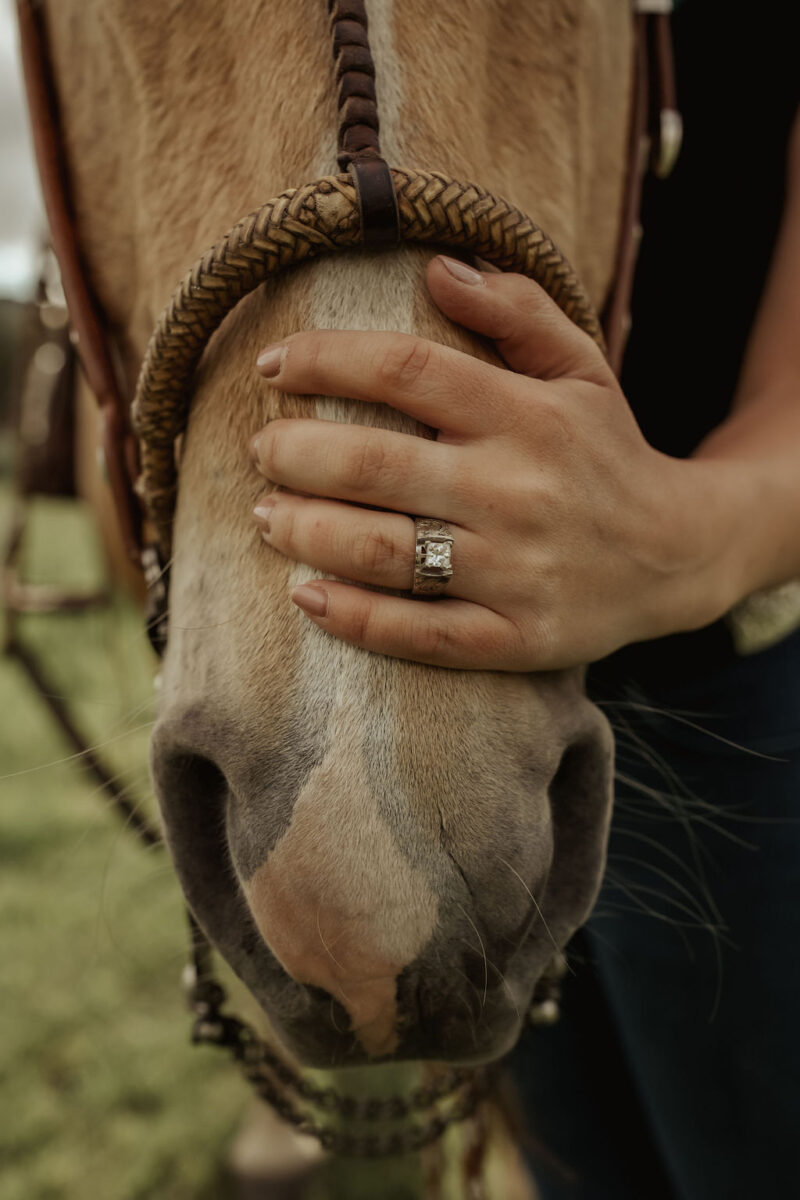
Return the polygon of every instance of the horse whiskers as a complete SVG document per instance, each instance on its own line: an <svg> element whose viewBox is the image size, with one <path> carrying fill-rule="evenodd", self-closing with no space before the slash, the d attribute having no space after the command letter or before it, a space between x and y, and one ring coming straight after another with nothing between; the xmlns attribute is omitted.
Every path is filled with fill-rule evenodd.
<svg viewBox="0 0 800 1200"><path fill-rule="evenodd" d="M714 936L723 936L724 929L708 922L704 917L655 888L623 886L619 880L611 881L612 887L618 888L631 902L634 907L627 907L622 902L606 901L609 910L624 911L638 911L678 930L702 930ZM659 910L648 903L647 896L673 906L685 916L678 916Z"/></svg>
<svg viewBox="0 0 800 1200"><path fill-rule="evenodd" d="M86 750L74 753L34 766L22 769L0 776L0 783L67 763L79 761L88 754L116 743L142 730L151 728L154 722L149 721L107 739L89 746Z"/></svg>
<svg viewBox="0 0 800 1200"><path fill-rule="evenodd" d="M206 623L199 625L186 626L172 625L170 627L171 632L177 631L184 632L190 632L203 631L220 628L224 626L234 624L241 620L241 616L237 615L215 622Z"/></svg>
<svg viewBox="0 0 800 1200"><path fill-rule="evenodd" d="M608 862L621 863L628 862L644 868L674 888L679 894L683 895L687 902L695 906L698 912L702 911L701 906L697 899L686 886L666 871L652 863L632 855L613 853L608 856ZM713 914L716 918L721 919L719 912L715 910Z"/></svg>
<svg viewBox="0 0 800 1200"><path fill-rule="evenodd" d="M150 881L167 876L174 876L174 868L170 860L164 859L153 866L151 870L142 873L140 879L138 876L132 887L138 888L143 887ZM159 847L152 847L149 849L156 849Z"/></svg>
<svg viewBox="0 0 800 1200"><path fill-rule="evenodd" d="M606 947L621 957L624 957L618 947L609 939L599 932L596 922L603 919L614 920L619 913L632 913L644 911L648 915L654 915L675 929L683 942L690 960L693 960L692 948L687 935L687 931L698 930L706 932L710 935L717 971L717 983L709 1020L713 1020L718 1008L722 993L723 971L723 964L721 952L721 942L732 947L736 945L729 937L726 930L713 925L683 922L655 913L640 904L634 895L633 904L609 903L604 904L602 909L595 910L592 918L591 937L602 941Z"/></svg>
<svg viewBox="0 0 800 1200"><path fill-rule="evenodd" d="M102 699L98 697L77 693L73 691L57 692L41 690L37 693L45 698L58 700L64 703L77 703L82 705L102 707L106 709L113 708L117 703L117 699ZM152 701L150 696L147 701L136 707L133 711L133 715L140 711Z"/></svg>
<svg viewBox="0 0 800 1200"><path fill-rule="evenodd" d="M131 812L119 823L111 838L101 877L98 913L98 921L103 910L107 886L114 854L122 839L129 829L136 813L140 808L143 801L139 800L133 807Z"/></svg>
<svg viewBox="0 0 800 1200"><path fill-rule="evenodd" d="M325 952L332 961L341 971L345 972L345 967L334 955L330 946L326 941L322 932L321 925L321 905L318 905L316 915L316 925L319 938Z"/></svg>
<svg viewBox="0 0 800 1200"><path fill-rule="evenodd" d="M103 795L103 785L99 785L88 794L90 798L98 797L100 802L96 815L106 812L117 813L114 802L111 798ZM66 861L70 855L74 855L85 842L89 835L93 825L87 822L77 839L68 846L64 846L64 854L61 862ZM125 818L122 828L127 828L132 818L143 810L146 804L144 797L140 797L137 801L132 802L132 813ZM139 846L142 853L148 853L162 850L162 843L148 844L140 840ZM122 777L123 772L109 778L115 782ZM158 824L157 820L153 817L153 824ZM124 795L128 798L126 789Z"/></svg>
<svg viewBox="0 0 800 1200"><path fill-rule="evenodd" d="M682 931L689 929L702 930L709 933L715 939L724 940L728 945L732 945L726 927L709 921L702 912L698 913L662 891L639 884L633 885L627 884L612 872L607 876L611 889L617 889L630 899L635 908L631 909L605 898L603 902L609 910L626 911L640 911L676 929L684 939L691 958L691 949ZM657 910L640 897L648 896L663 901L685 914L689 919L683 920Z"/></svg>
<svg viewBox="0 0 800 1200"><path fill-rule="evenodd" d="M618 771L615 776L616 783L628 788L639 797L652 802L660 810L666 811L670 819L681 818L685 821L702 819L707 820L706 812L710 811L712 816L725 816L719 809L698 807L692 800L677 794L660 790L639 782L636 778ZM624 794L616 796L615 806L632 810L635 806L646 815L659 815L652 805L645 807L636 805L632 797Z"/></svg>
<svg viewBox="0 0 800 1200"><path fill-rule="evenodd" d="M617 738L617 764L623 763L632 767L643 760L651 767L665 777L670 790L663 791L617 769L616 779L645 795L674 802L675 806L679 805L684 812L693 809L710 813L715 816L724 816L729 811L725 806L711 802L699 796L671 771L667 772L662 766L660 758L641 744L627 746ZM632 751L634 756L625 753L626 749Z"/></svg>
<svg viewBox="0 0 800 1200"><path fill-rule="evenodd" d="M465 997L458 992L452 997L465 1006L469 1019L470 1030L474 1046L478 1046L478 1026L483 1009L479 1013L477 1019L473 1013Z"/></svg>
<svg viewBox="0 0 800 1200"><path fill-rule="evenodd" d="M141 786L149 783L149 772L147 768L122 766L116 772L110 773L107 777L108 782L115 784L121 781L124 789ZM87 792L89 798L101 797L104 790L104 783L99 783ZM106 802L112 804L110 799Z"/></svg>
<svg viewBox="0 0 800 1200"><path fill-rule="evenodd" d="M667 761L650 747L638 733L631 726L629 722L625 722L617 731L618 737L623 735L629 739L629 745L635 748L640 758L662 776L668 784L679 792L690 795L695 799L700 799L692 794Z"/></svg>
<svg viewBox="0 0 800 1200"><path fill-rule="evenodd" d="M148 579L147 584L147 588L148 592L152 590L156 584L160 582L170 571L174 563L174 555L170 555L166 563L161 568L157 574Z"/></svg>
<svg viewBox="0 0 800 1200"><path fill-rule="evenodd" d="M508 998L515 1013L518 1022L522 1022L522 1017L513 990L505 977L501 975L500 984Z"/></svg>
<svg viewBox="0 0 800 1200"><path fill-rule="evenodd" d="M337 1002L335 998L331 993L329 1005L329 1015L332 1027L337 1034L346 1035L349 1031L340 1027L336 1019L336 1010L335 1006Z"/></svg>
<svg viewBox="0 0 800 1200"><path fill-rule="evenodd" d="M721 919L721 915L714 900L710 889L701 870L695 874L678 854L666 847L660 842L637 830L618 828L617 837L627 837L642 842L658 851L667 859L675 864L683 870L691 882L699 888L705 902L717 917ZM639 865L648 865L645 861Z"/></svg>
<svg viewBox="0 0 800 1200"><path fill-rule="evenodd" d="M618 770L614 773L616 781L636 791L641 795L657 801L658 803L671 805L673 809L686 813L695 809L701 812L708 812L715 816L725 817L727 811L721 806L700 799L688 793L666 792L645 783Z"/></svg>
<svg viewBox="0 0 800 1200"><path fill-rule="evenodd" d="M556 941L549 927L539 904L530 888L522 877L512 864L503 858L497 859L510 870L518 880L531 900L538 916L542 923L546 933L554 948L557 954L563 956L563 951ZM524 944L530 934L531 923L524 936L521 940L520 945Z"/></svg>
<svg viewBox="0 0 800 1200"><path fill-rule="evenodd" d="M474 1024L474 1033L477 1033L477 1025L482 1018L485 1006L485 993L482 1001L480 991L476 984L470 979L467 973L453 963L450 969L464 980L470 990L475 996L478 1003L477 1013L473 1013L470 1009L470 1017ZM499 975L502 982L505 983L505 979L495 966L494 970ZM463 996L459 996L461 1002L466 1004L466 1000ZM465 944L470 944L465 941Z"/></svg>
<svg viewBox="0 0 800 1200"><path fill-rule="evenodd" d="M752 848L751 845L723 826L711 820L707 814L726 819L730 816L725 808L701 800L690 792L662 792L638 781L634 778L617 772L617 781L646 797L653 800L668 813L670 819L677 819L683 825L693 851L697 853L704 848L698 844L691 824L701 824L729 840L739 844L744 848ZM621 796L615 801L618 808L627 807L629 811L636 811L627 798ZM641 816L653 816L649 810L639 809Z"/></svg>
<svg viewBox="0 0 800 1200"><path fill-rule="evenodd" d="M676 889L678 893L684 897L684 902L675 896L643 883L626 880L624 886L627 890L626 894L639 893L661 899L676 909L695 919L701 927L725 929L724 920L718 912L712 909L704 909L691 893L665 872L645 863L648 868L666 883ZM623 889L623 877L613 870L607 871L607 878L611 886ZM632 862L637 864L642 861L629 856L609 856L615 862Z"/></svg>
<svg viewBox="0 0 800 1200"><path fill-rule="evenodd" d="M794 824L800 821L800 817L774 817L755 815L740 811L746 804L724 806L659 791L621 772L616 772L617 781L647 797L667 806L667 812L663 814L656 813L650 808L635 805L628 796L619 796L615 802L617 808L621 808L655 820L672 820L676 811L681 810L689 815L691 819L708 824L723 836L735 836L724 828L696 815L692 810L709 813L731 823L746 824Z"/></svg>
<svg viewBox="0 0 800 1200"><path fill-rule="evenodd" d="M620 709L642 710L657 715L670 716L674 714L696 719L712 718L714 714L710 711L700 711L692 709L668 708L653 704L646 700L613 698L611 699L594 699L596 706L604 710L614 711ZM628 690L633 696L637 691L637 687L628 685Z"/></svg>
<svg viewBox="0 0 800 1200"><path fill-rule="evenodd" d="M482 955L484 967L484 987L482 1005L482 1009L485 1005L488 989L488 962L485 948L483 940L477 927L467 911L459 902L458 906L474 931L479 943Z"/></svg>
<svg viewBox="0 0 800 1200"><path fill-rule="evenodd" d="M117 720L117 727L122 726L123 728L144 711L153 706L154 698L152 693L149 693L146 699L143 700L125 713L119 716Z"/></svg>
<svg viewBox="0 0 800 1200"><path fill-rule="evenodd" d="M629 701L621 702L606 702L608 707L625 707L634 711L648 713L667 718L694 730L728 747L753 757L780 764L789 760L770 755L729 739L699 724L688 716L677 710L669 710L639 702ZM604 707L603 703L599 703L597 707Z"/></svg>
<svg viewBox="0 0 800 1200"><path fill-rule="evenodd" d="M710 852L707 847L697 843L695 830L689 826L701 826L711 831L744 849L755 850L755 845L705 816L697 814L684 815L679 809L665 807L664 814L658 814L624 800L617 803L618 810L628 813L640 819L673 821L678 820L684 827L690 845L698 859L700 851L710 860Z"/></svg>

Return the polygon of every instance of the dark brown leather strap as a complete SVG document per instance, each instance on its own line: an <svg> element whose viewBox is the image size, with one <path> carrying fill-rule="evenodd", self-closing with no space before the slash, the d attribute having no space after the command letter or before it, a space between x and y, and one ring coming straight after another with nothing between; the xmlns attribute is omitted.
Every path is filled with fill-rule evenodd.
<svg viewBox="0 0 800 1200"><path fill-rule="evenodd" d="M646 19L644 14L635 14L634 45L633 93L629 127L626 178L624 188L620 229L613 286L602 316L603 330L606 342L608 360L615 374L619 376L630 326L630 309L636 263L641 235L640 219L642 186L647 165L647 136L649 97Z"/></svg>
<svg viewBox="0 0 800 1200"><path fill-rule="evenodd" d="M338 162L341 170L346 171L354 157L366 154L380 158L379 127L375 85L375 68L369 44L367 15L364 0L328 0L333 50L336 67L335 75L338 88L339 120L339 149Z"/></svg>
<svg viewBox="0 0 800 1200"><path fill-rule="evenodd" d="M394 182L389 167L382 158L354 157L350 164L349 172L355 181L361 215L364 247L368 249L383 249L398 244L400 239L398 206Z"/></svg>
<svg viewBox="0 0 800 1200"><path fill-rule="evenodd" d="M671 172L679 154L682 141L682 121L677 106L673 47L669 11L660 11L651 15L650 26L650 56L653 63L654 91L652 106L651 134L652 140L651 167L657 178L666 178Z"/></svg>
<svg viewBox="0 0 800 1200"><path fill-rule="evenodd" d="M339 101L339 167L349 171L355 181L361 216L364 247L368 249L388 248L400 241L398 208L394 184L389 168L381 154L375 83L375 68L369 44L367 15L364 0L328 0Z"/></svg>
<svg viewBox="0 0 800 1200"><path fill-rule="evenodd" d="M40 5L34 0L17 0L21 55L34 144L44 202L49 222L53 248L58 261L72 326L77 340L77 350L89 383L103 415L103 438L109 482L126 547L133 561L139 562L142 531L141 508L132 487L138 473L136 443L129 426L127 408L109 352L108 334L88 281L88 275L80 255L69 196L68 177L59 132L55 92L50 72L45 33Z"/></svg>
<svg viewBox="0 0 800 1200"><path fill-rule="evenodd" d="M628 157L614 280L602 317L608 360L615 374L619 376L631 323L630 312L636 264L642 235L641 212L643 181L649 166L659 178L665 178L672 170L680 149L682 126L676 103L672 46L669 20L670 0L637 0L634 22L634 52L633 93L629 128Z"/></svg>

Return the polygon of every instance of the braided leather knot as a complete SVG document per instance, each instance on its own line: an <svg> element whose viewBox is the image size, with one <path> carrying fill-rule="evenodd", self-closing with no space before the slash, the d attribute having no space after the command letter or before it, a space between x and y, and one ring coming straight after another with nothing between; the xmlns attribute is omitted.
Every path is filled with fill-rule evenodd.
<svg viewBox="0 0 800 1200"><path fill-rule="evenodd" d="M379 122L375 84L375 67L370 48L367 30L367 16L363 0L329 0L333 50L339 102L339 148L338 163L341 170L346 171L353 159L367 157L382 158L379 140Z"/></svg>

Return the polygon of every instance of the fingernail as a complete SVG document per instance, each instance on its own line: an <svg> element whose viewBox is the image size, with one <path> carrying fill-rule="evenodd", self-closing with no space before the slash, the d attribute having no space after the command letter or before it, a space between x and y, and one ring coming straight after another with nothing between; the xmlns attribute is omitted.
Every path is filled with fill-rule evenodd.
<svg viewBox="0 0 800 1200"><path fill-rule="evenodd" d="M483 274L479 271L467 266L463 262L441 255L439 257L441 262L452 276L461 282L471 285L485 284L485 280Z"/></svg>
<svg viewBox="0 0 800 1200"><path fill-rule="evenodd" d="M262 375L269 378L274 377L280 372L286 353L287 347L284 342L267 347L257 356L257 368Z"/></svg>
<svg viewBox="0 0 800 1200"><path fill-rule="evenodd" d="M302 585L293 591L291 597L294 603L310 616L323 617L327 615L329 599L327 592L320 588L312 585Z"/></svg>
<svg viewBox="0 0 800 1200"><path fill-rule="evenodd" d="M276 503L275 499L271 497L265 497L253 510L253 514L256 518L263 531L270 532L270 521L271 513Z"/></svg>
<svg viewBox="0 0 800 1200"><path fill-rule="evenodd" d="M248 447L250 459L257 467L258 463L258 448L261 431L256 434L250 439Z"/></svg>

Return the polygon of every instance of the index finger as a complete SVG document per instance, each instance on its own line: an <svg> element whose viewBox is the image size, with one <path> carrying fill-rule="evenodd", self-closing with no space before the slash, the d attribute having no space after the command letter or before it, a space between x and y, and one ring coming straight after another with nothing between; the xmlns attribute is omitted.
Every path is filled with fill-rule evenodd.
<svg viewBox="0 0 800 1200"><path fill-rule="evenodd" d="M452 348L412 335L394 332L321 330L297 333L258 355L258 369L268 382L284 391L297 394L319 394L387 404L445 433L481 434L513 424L514 398L510 372Z"/></svg>

